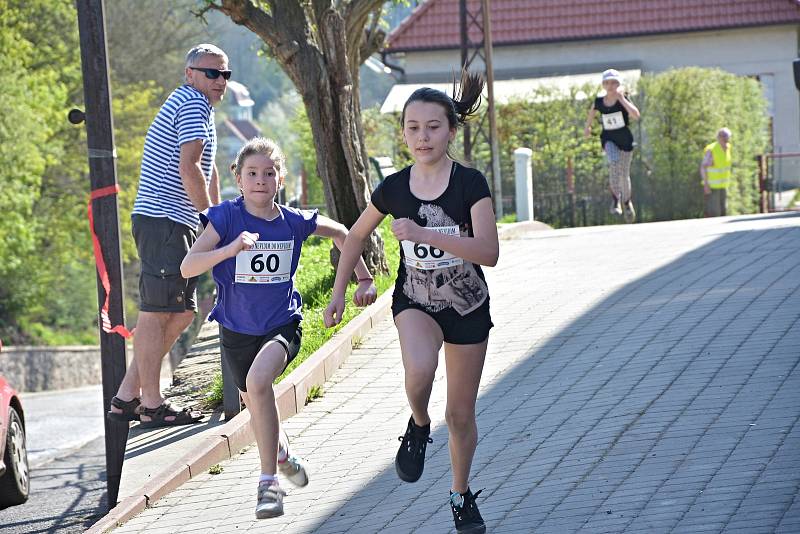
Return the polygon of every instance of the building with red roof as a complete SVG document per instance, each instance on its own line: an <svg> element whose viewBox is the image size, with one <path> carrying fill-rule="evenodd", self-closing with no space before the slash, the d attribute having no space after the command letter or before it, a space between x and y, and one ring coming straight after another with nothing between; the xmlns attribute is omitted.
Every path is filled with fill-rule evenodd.
<svg viewBox="0 0 800 534"><path fill-rule="evenodd" d="M642 72L657 72L684 66L718 67L736 74L756 77L762 82L773 119L773 142L776 150L800 152L800 96L793 82L792 61L800 55L800 0L490 0L494 73L501 95L513 79L517 87L534 86L545 76L553 83L564 83L564 76L595 76L599 84L599 73L610 67L625 71L631 82ZM426 0L388 36L385 52L388 63L401 65L404 70L403 83L409 85L447 82L460 67L459 0ZM403 92L402 84L393 88L394 100L401 100ZM389 110L394 106L391 92L383 108ZM471 41L479 41L480 35L477 29L470 34ZM480 0L468 0L472 10L477 10Z"/></svg>

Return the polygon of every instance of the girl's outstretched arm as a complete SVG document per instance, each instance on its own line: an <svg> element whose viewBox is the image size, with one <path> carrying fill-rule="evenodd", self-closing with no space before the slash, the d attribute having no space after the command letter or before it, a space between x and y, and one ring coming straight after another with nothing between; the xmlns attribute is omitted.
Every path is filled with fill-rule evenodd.
<svg viewBox="0 0 800 534"><path fill-rule="evenodd" d="M361 306L365 306L373 303L376 299L377 293L373 283L373 279L363 260L359 255L354 269L358 280L358 287L353 297L354 304ZM317 227L313 234L321 236L331 238L338 249L342 252L349 232L345 226L324 216L317 216Z"/></svg>
<svg viewBox="0 0 800 534"><path fill-rule="evenodd" d="M361 255L365 241L386 216L379 211L370 203L350 230L343 245L340 249L341 253L335 279L331 301L324 313L324 320L326 327L333 327L341 321L345 305L344 297L348 281L357 263L362 262ZM357 272L359 279L362 276Z"/></svg>
<svg viewBox="0 0 800 534"><path fill-rule="evenodd" d="M232 242L223 248L215 248L220 241L220 237L213 225L209 222L202 233L192 247L183 260L180 267L182 276L187 279L204 273L225 259L235 256L239 251L251 249L259 237L258 233L243 232Z"/></svg>
<svg viewBox="0 0 800 534"><path fill-rule="evenodd" d="M434 247L476 264L488 266L494 266L497 262L499 254L499 242L491 197L485 197L475 203L470 210L474 237L448 235L417 225L412 219L398 219L392 222L392 231L399 240L407 240L415 243L426 244Z"/></svg>

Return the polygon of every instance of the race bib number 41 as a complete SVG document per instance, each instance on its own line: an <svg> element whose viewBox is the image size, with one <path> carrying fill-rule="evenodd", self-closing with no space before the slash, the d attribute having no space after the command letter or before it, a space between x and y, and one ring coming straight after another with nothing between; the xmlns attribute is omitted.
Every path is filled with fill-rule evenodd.
<svg viewBox="0 0 800 534"><path fill-rule="evenodd" d="M462 259L430 245L415 243L404 239L401 243L403 249L406 266L422 270L430 270L444 268L464 264ZM433 230L448 235L460 235L458 226L448 226L446 227L429 227L428 229Z"/></svg>
<svg viewBox="0 0 800 534"><path fill-rule="evenodd" d="M258 241L252 249L239 252L236 257L235 282L241 283L268 284L286 282L290 280L294 241Z"/></svg>
<svg viewBox="0 0 800 534"><path fill-rule="evenodd" d="M602 114L602 118L603 128L606 130L614 130L622 128L625 126L624 119L623 115L621 111L617 111L612 113L606 114Z"/></svg>

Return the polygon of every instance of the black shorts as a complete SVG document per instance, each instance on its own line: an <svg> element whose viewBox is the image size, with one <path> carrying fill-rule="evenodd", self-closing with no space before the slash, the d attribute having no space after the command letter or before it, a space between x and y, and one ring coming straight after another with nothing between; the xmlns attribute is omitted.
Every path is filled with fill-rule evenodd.
<svg viewBox="0 0 800 534"><path fill-rule="evenodd" d="M198 278L194 277L187 280L181 276L180 267L182 261L197 238L197 230L166 218L157 218L136 214L132 218L132 232L141 264L139 287L140 298L139 310L149 312L157 312L180 313L188 310L197 311L197 299L196 290Z"/></svg>
<svg viewBox="0 0 800 534"><path fill-rule="evenodd" d="M417 309L432 317L442 330L444 341L451 344L466 345L481 343L487 339L490 329L494 326L491 320L488 296L480 307L463 316L452 308L446 308L437 312L429 312L422 306L410 300L404 293L396 291L393 295L392 310L393 318L406 309Z"/></svg>
<svg viewBox="0 0 800 534"><path fill-rule="evenodd" d="M301 346L302 330L299 321L294 321L286 325L274 329L263 335L252 335L239 333L221 326L221 342L222 354L228 364L238 389L246 393L246 377L255 358L259 352L267 342L274 340L283 346L287 354L287 362L282 371L286 369L288 365L298 354Z"/></svg>

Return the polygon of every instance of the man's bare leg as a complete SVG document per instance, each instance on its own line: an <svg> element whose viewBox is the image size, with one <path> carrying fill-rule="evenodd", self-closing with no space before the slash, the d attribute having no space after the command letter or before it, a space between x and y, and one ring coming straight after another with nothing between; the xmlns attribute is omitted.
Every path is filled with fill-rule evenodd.
<svg viewBox="0 0 800 534"><path fill-rule="evenodd" d="M160 371L163 358L184 330L190 325L194 318L194 312L188 311L179 313L147 312L141 311L137 322L133 345L134 349L134 358L124 377L117 394L119 400L128 401L141 395L142 404L147 407L156 408L164 401L160 391ZM122 411L112 406L111 410L115 412Z"/></svg>

